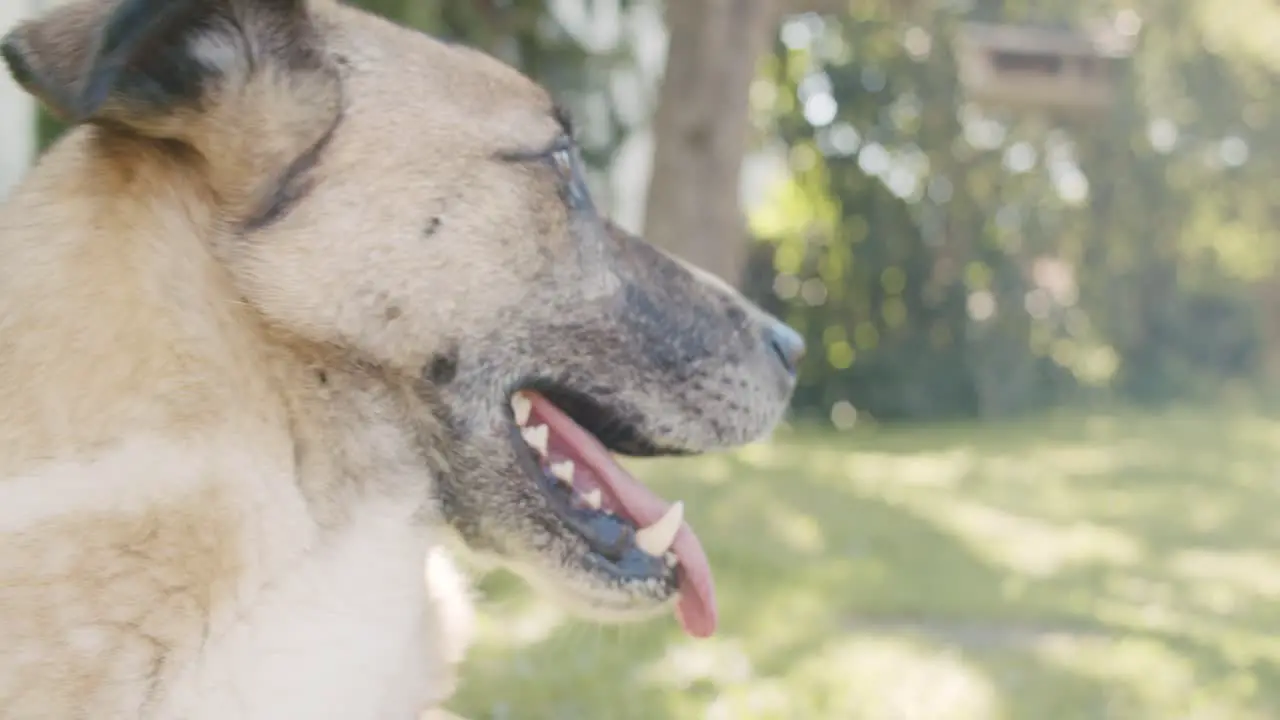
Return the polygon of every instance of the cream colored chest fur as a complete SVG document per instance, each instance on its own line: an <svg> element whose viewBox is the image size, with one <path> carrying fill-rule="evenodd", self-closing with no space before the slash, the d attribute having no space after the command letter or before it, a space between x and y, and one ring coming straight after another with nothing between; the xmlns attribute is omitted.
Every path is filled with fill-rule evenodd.
<svg viewBox="0 0 1280 720"><path fill-rule="evenodd" d="M427 529L412 521L405 504L379 500L356 505L342 529L321 530L282 465L273 470L267 456L232 451L236 444L204 441L209 453L172 439L136 438L89 461L54 463L24 477L5 479L0 514L0 718L150 718L165 719L410 718L447 697L452 688L452 664L460 658L470 617L463 584ZM424 563L430 555L430 578L424 578Z"/></svg>

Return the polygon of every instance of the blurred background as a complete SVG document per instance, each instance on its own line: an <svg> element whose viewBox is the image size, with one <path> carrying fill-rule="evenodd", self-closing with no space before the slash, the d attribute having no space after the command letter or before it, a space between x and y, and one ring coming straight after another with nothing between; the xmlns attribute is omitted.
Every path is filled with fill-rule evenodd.
<svg viewBox="0 0 1280 720"><path fill-rule="evenodd" d="M598 200L620 223L716 272L804 333L810 344L791 418L772 441L723 456L632 464L666 496L684 498L718 576L723 629L708 642L683 639L672 621L609 629L571 620L501 574L481 583L484 628L453 709L470 718L976 720L1264 720L1280 716L1280 424L1271 418L1280 398L1280 173L1280 6L1265 0L363 0L357 3L428 32L482 47L546 84L574 115ZM0 192L58 131L8 83L0 86ZM0 25L28 12L37 0L4 0Z"/></svg>

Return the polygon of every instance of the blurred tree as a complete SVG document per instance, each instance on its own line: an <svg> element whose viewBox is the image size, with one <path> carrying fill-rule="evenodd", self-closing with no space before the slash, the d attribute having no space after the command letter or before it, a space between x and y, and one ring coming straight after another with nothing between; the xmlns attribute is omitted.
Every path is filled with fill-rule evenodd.
<svg viewBox="0 0 1280 720"><path fill-rule="evenodd" d="M1098 394L1143 401L1216 396L1227 382L1256 380L1262 368L1280 368L1277 322L1264 322L1280 294L1276 265L1280 200L1269 190L1280 134L1273 111L1280 57L1252 28L1280 21L1280 11L1259 2L1251 19L1203 0L1068 3L1064 0L979 0L966 7L943 2L893 17L890 3L859 3L838 19L806 15L787 21L759 89L755 117L759 130L787 140L790 172L769 205L753 217L752 229L766 241L753 252L749 291L807 332L813 350L802 373L800 406L822 414L843 401L883 418L1002 415ZM958 22L971 19L1050 26L1105 20L1128 32L1142 31L1137 56L1120 79L1116 106L1105 117L1081 120L974 105L958 85L953 47Z"/></svg>

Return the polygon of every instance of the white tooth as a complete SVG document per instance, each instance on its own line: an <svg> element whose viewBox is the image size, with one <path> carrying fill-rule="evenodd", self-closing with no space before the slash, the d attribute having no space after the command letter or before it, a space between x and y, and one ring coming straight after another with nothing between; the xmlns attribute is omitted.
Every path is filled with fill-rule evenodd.
<svg viewBox="0 0 1280 720"><path fill-rule="evenodd" d="M549 467L551 474L555 477L568 484L572 485L575 472L575 466L572 460L566 460L556 463L551 463Z"/></svg>
<svg viewBox="0 0 1280 720"><path fill-rule="evenodd" d="M670 568L674 568L678 563L678 558L674 552L668 551L664 556L665 564Z"/></svg>
<svg viewBox="0 0 1280 720"><path fill-rule="evenodd" d="M548 436L549 431L546 425L539 425L531 427L525 428L520 431L525 442L534 449L541 456L545 456L547 452Z"/></svg>
<svg viewBox="0 0 1280 720"><path fill-rule="evenodd" d="M602 503L602 494L600 488L595 488L584 494L583 497L589 507L596 510L600 510Z"/></svg>
<svg viewBox="0 0 1280 720"><path fill-rule="evenodd" d="M526 424L531 416L532 404L528 397L521 393L516 393L511 400L511 405L517 424L522 426Z"/></svg>
<svg viewBox="0 0 1280 720"><path fill-rule="evenodd" d="M549 468L552 475L567 484L572 485L574 476L575 468L573 461L566 460L558 463L551 463Z"/></svg>
<svg viewBox="0 0 1280 720"><path fill-rule="evenodd" d="M635 542L639 548L654 557L661 557L670 549L682 524L683 516L683 503L677 500L661 518L648 527L640 530L636 533Z"/></svg>

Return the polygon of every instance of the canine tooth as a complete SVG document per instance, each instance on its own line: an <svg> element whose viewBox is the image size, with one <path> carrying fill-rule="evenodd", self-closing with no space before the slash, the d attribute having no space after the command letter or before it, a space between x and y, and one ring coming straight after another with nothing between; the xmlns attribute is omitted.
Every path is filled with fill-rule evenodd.
<svg viewBox="0 0 1280 720"><path fill-rule="evenodd" d="M661 557L670 549L682 524L683 516L683 503L677 500L662 517L651 525L637 532L635 538L636 545L642 550L654 557Z"/></svg>
<svg viewBox="0 0 1280 720"><path fill-rule="evenodd" d="M549 431L547 425L538 425L533 427L523 428L521 432L524 441L542 456L545 456L547 452Z"/></svg>
<svg viewBox="0 0 1280 720"><path fill-rule="evenodd" d="M569 460L556 463L551 463L549 468L552 475L567 484L572 485L575 468L573 461Z"/></svg>
<svg viewBox="0 0 1280 720"><path fill-rule="evenodd" d="M602 494L600 488L595 488L584 494L583 497L589 507L596 510L600 509L602 505Z"/></svg>
<svg viewBox="0 0 1280 720"><path fill-rule="evenodd" d="M531 416L532 404L528 397L521 393L516 393L511 400L511 405L517 424L522 426L526 424Z"/></svg>
<svg viewBox="0 0 1280 720"><path fill-rule="evenodd" d="M669 551L665 553L664 558L666 565L670 568L674 568L678 563L678 558L674 552Z"/></svg>

